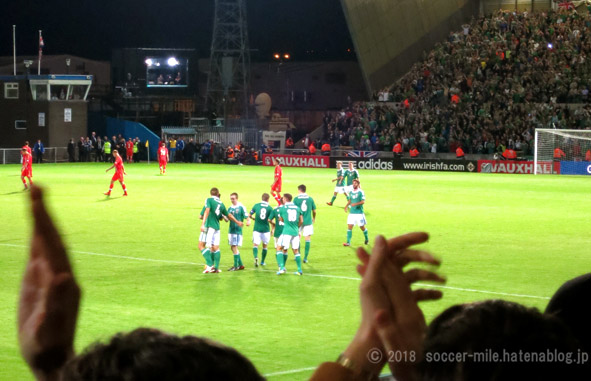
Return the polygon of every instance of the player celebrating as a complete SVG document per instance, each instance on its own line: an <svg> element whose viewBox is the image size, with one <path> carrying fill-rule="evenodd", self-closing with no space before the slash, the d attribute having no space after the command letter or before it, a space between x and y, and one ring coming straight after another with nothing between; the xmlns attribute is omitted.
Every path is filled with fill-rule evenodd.
<svg viewBox="0 0 591 381"><path fill-rule="evenodd" d="M210 191L210 197L205 200L205 209L201 226L201 232L199 241L205 243L205 245L199 245L203 248L202 253L207 265L203 273L220 273L219 266L221 258L221 254L219 250L220 236L220 219L228 220L229 219L241 227L243 223L235 219L233 215L229 215L226 208L220 199L220 194L218 189L214 187Z"/></svg>
<svg viewBox="0 0 591 381"><path fill-rule="evenodd" d="M163 175L166 173L166 167L168 160L168 150L163 142L159 142L158 154L159 166L160 170L160 174Z"/></svg>
<svg viewBox="0 0 591 381"><path fill-rule="evenodd" d="M133 153L134 143L133 143L131 138L130 137L126 143L126 157L127 163L131 163L133 159Z"/></svg>
<svg viewBox="0 0 591 381"><path fill-rule="evenodd" d="M346 177L346 182L345 191L348 201L350 197L350 194L353 190L353 182L355 179L359 180L359 175L358 171L354 167L354 163L351 161L349 161L348 166L348 170L345 171L344 177Z"/></svg>
<svg viewBox="0 0 591 381"><path fill-rule="evenodd" d="M332 182L337 182L335 187L333 196L330 202L327 202L327 205L332 206L334 201L339 193L345 194L345 188L344 184L345 180L344 171L342 168L342 162L338 161L337 164L337 178L332 180Z"/></svg>
<svg viewBox="0 0 591 381"><path fill-rule="evenodd" d="M121 185L124 192L123 196L128 196L128 195L124 181L124 175L127 175L124 168L123 161L117 150L113 150L113 156L115 160L113 165L106 170L107 173L110 170L115 167L116 171L112 178L110 183L109 190L103 194L107 195L105 196L110 196L112 191L113 185L115 181L119 181Z"/></svg>
<svg viewBox="0 0 591 381"><path fill-rule="evenodd" d="M232 250L234 259L234 265L228 270L231 271L244 270L244 266L240 257L239 249L242 245L243 240L242 227L233 221L230 221L228 240ZM246 226L250 226L250 219L244 206L238 200L238 193L231 193L230 198L232 205L228 210L229 215L232 215L237 221L242 222L247 218Z"/></svg>
<svg viewBox="0 0 591 381"><path fill-rule="evenodd" d="M270 233L269 220L271 220L273 212L273 208L268 204L269 198L269 194L265 193L262 196L262 201L254 205L250 212L250 218L254 218L253 239L253 249L254 263L255 267L258 267L258 248L261 243L261 241L263 245L261 265L264 266L267 253L267 247L270 240Z"/></svg>
<svg viewBox="0 0 591 381"><path fill-rule="evenodd" d="M352 230L354 225L358 225L363 232L365 239L365 244L369 243L368 235L368 231L366 227L366 221L364 211L365 196L363 191L359 186L361 182L356 178L353 182L353 189L351 193L349 193L349 199L345 208L345 212L347 212L350 206L349 214L347 220L348 227L347 234L347 242L342 244L345 246L351 246Z"/></svg>
<svg viewBox="0 0 591 381"><path fill-rule="evenodd" d="M21 175L21 179L24 185L24 190L27 190L28 188L25 178L28 178L30 187L33 184L32 179L32 156L24 146L21 150L22 160Z"/></svg>
<svg viewBox="0 0 591 381"><path fill-rule="evenodd" d="M287 251L291 246L297 265L297 270L296 275L302 275L301 257L299 251L300 241L299 232L299 228L303 223L302 210L292 202L292 195L287 193L283 197L284 206L280 211L280 221L284 223L283 233L280 239L284 251ZM283 266L277 273L277 275L285 274L286 270Z"/></svg>
<svg viewBox="0 0 591 381"><path fill-rule="evenodd" d="M294 200L294 204L298 206L301 210L303 215L303 221L302 234L305 239L305 254L303 262L308 263L307 259L309 254L311 243L311 235L313 235L313 223L315 222L316 214L316 206L313 198L306 194L306 186L303 184L298 186L298 190L299 194Z"/></svg>
<svg viewBox="0 0 591 381"><path fill-rule="evenodd" d="M284 223L280 219L280 212L284 205L278 205L273 211L271 222L272 226L271 233L274 239L274 244L276 251L276 257L278 265L278 270L281 271L285 266L287 258L287 250L284 250L281 244L281 238L283 231Z"/></svg>
<svg viewBox="0 0 591 381"><path fill-rule="evenodd" d="M271 194L276 201L277 201L280 206L282 202L281 197L281 193L280 195L282 184L282 170L278 160L275 158L273 159L273 163L275 166L274 177L274 181L271 187Z"/></svg>

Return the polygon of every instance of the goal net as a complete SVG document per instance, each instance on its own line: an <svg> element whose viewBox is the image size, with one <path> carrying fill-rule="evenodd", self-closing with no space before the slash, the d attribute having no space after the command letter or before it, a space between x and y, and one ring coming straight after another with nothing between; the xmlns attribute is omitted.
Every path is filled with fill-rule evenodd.
<svg viewBox="0 0 591 381"><path fill-rule="evenodd" d="M591 130L570 130L548 129L536 129L535 134L534 169L534 174L568 174L591 175Z"/></svg>

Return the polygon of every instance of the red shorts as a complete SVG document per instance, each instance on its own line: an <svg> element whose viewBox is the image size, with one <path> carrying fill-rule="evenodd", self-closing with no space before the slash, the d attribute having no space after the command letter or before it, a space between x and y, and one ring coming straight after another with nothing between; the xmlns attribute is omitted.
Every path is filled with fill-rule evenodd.
<svg viewBox="0 0 591 381"><path fill-rule="evenodd" d="M29 168L26 169L21 171L21 176L24 177L32 177L32 170Z"/></svg>
<svg viewBox="0 0 591 381"><path fill-rule="evenodd" d="M115 181L120 180L118 181L123 181L123 177L124 177L123 173L115 172L115 173L112 178L111 181Z"/></svg>
<svg viewBox="0 0 591 381"><path fill-rule="evenodd" d="M165 167L167 162L165 159L159 159L159 166L161 166Z"/></svg>
<svg viewBox="0 0 591 381"><path fill-rule="evenodd" d="M281 185L282 187L281 181L278 181L274 183L273 184L271 187L271 190L277 192L281 192Z"/></svg>
<svg viewBox="0 0 591 381"><path fill-rule="evenodd" d="M127 156L133 156L133 151L131 150L127 150L126 153Z"/></svg>

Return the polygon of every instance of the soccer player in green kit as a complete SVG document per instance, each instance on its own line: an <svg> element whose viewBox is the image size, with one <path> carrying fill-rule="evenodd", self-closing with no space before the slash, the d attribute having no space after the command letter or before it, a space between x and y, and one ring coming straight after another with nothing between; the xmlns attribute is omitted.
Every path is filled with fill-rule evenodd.
<svg viewBox="0 0 591 381"><path fill-rule="evenodd" d="M267 247L270 240L270 232L269 221L272 217L273 209L269 204L269 194L265 192L262 196L262 201L254 205L249 214L252 219L254 219L253 238L253 249L254 263L255 267L258 267L258 247L262 242L263 245L261 265L264 266L267 253Z"/></svg>
<svg viewBox="0 0 591 381"><path fill-rule="evenodd" d="M233 271L244 270L244 266L240 257L239 249L242 245L243 240L242 227L233 221L230 221L228 240L229 244L234 255L234 265L227 271ZM238 201L238 194L234 192L229 196L232 204L228 209L228 213L233 216L237 221L242 222L247 218L246 226L250 226L250 218L247 214L246 209L243 204Z"/></svg>
<svg viewBox="0 0 591 381"><path fill-rule="evenodd" d="M294 200L294 204L298 206L301 210L303 214L303 221L302 234L305 239L305 254L303 262L307 264L311 243L311 236L314 233L313 228L313 223L315 222L316 214L316 206L313 198L306 194L306 186L303 184L298 186L298 191L299 193Z"/></svg>
<svg viewBox="0 0 591 381"><path fill-rule="evenodd" d="M218 189L214 187L210 191L210 197L206 199L199 241L205 243L202 253L206 261L207 265L203 273L220 273L219 266L221 255L219 250L220 236L220 218L226 220L230 219L240 227L243 223L235 219L234 215L229 215L226 208L220 199L220 194Z"/></svg>
<svg viewBox="0 0 591 381"><path fill-rule="evenodd" d="M353 190L353 181L357 179L358 181L359 179L359 172L354 167L354 163L350 160L348 164L348 169L345 171L344 176L346 179L345 193L348 200L349 200L350 196L350 194Z"/></svg>
<svg viewBox="0 0 591 381"><path fill-rule="evenodd" d="M335 187L333 196L330 202L327 202L327 205L332 206L334 201L339 193L342 193L346 195L345 188L345 172L342 168L342 162L338 161L337 164L337 178L332 180L332 182L337 182Z"/></svg>
<svg viewBox="0 0 591 381"><path fill-rule="evenodd" d="M277 262L279 267L278 269L280 272L286 261L288 256L287 254L287 250L284 250L281 244L281 238L283 231L284 223L279 219L280 211L283 207L283 205L278 205L273 211L271 222L272 226L271 233L273 236L276 253Z"/></svg>
<svg viewBox="0 0 591 381"><path fill-rule="evenodd" d="M359 189L360 181L356 178L353 182L353 189L349 195L349 199L345 209L347 213L350 206L349 214L347 220L348 227L347 234L347 242L342 244L345 246L351 246L352 230L354 225L358 225L363 232L365 239L365 244L369 243L368 235L368 231L366 227L366 221L364 211L365 196L363 190Z"/></svg>
<svg viewBox="0 0 591 381"><path fill-rule="evenodd" d="M298 275L302 275L301 258L299 251L300 241L299 232L299 228L303 223L303 218L301 209L292 202L292 195L287 193L283 195L284 206L280 211L279 219L284 223L283 233L280 239L281 240L281 244L284 250L288 250L291 246L296 262L298 271L294 274ZM286 271L284 262L281 270L277 271L277 275L284 274Z"/></svg>

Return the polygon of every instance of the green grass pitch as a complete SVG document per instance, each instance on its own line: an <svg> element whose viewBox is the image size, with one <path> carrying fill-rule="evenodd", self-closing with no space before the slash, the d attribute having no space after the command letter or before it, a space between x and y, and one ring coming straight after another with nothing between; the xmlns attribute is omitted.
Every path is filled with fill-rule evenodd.
<svg viewBox="0 0 591 381"><path fill-rule="evenodd" d="M157 164L127 164L129 197L123 199L118 183L110 200L104 196L112 173L105 174L106 164L42 164L34 167L34 180L46 187L48 203L65 239L83 294L76 339L76 350L116 332L142 326L154 326L174 333L207 336L239 349L271 380L306 379L320 362L335 359L351 339L359 323L358 276L355 271L356 258L353 249L341 246L346 237L345 200L341 194L331 208L325 204L332 194L336 170L284 168L284 192L297 193L297 185L304 183L319 207L309 264L303 266L304 276L275 276L276 262L271 250L266 269L253 269L251 236L252 226L246 229L241 255L248 270L236 273L202 274L203 259L197 248L199 225L198 214L211 187L218 186L227 207L230 193L236 191L248 211L272 185L273 167L258 167L170 164L167 175L159 176ZM429 242L422 246L443 258L441 272L448 277L443 300L421 305L428 321L452 304L491 298L506 299L543 309L559 284L590 269L591 259L588 247L591 207L591 181L586 177L364 171L360 171L362 187L366 194L366 212L371 243L376 234L391 236L421 229L432 234ZM0 166L0 191L2 226L0 233L0 320L0 380L33 379L19 355L16 336L17 295L28 248L31 225L26 192L21 190L19 165ZM233 266L227 239L228 224L222 224L222 270ZM362 233L355 227L352 245L363 244ZM292 275L296 265L290 252L287 268Z"/></svg>

